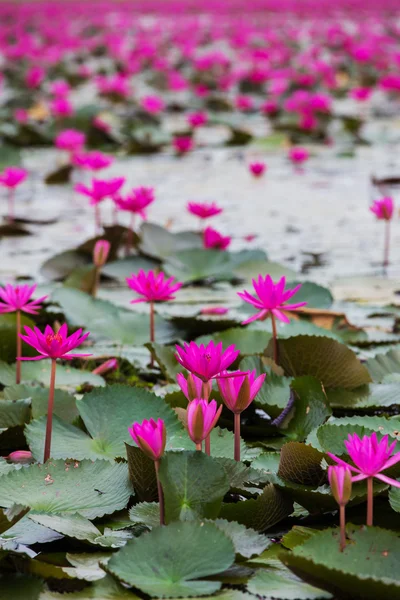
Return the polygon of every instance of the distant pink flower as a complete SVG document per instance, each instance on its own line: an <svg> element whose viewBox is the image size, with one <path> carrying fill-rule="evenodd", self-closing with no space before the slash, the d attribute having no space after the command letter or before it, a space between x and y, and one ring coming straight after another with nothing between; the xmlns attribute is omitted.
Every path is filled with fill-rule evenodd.
<svg viewBox="0 0 400 600"><path fill-rule="evenodd" d="M127 98L131 93L130 84L128 78L122 74L118 73L113 75L107 76L101 76L97 77L96 82L98 89L99 93L103 95L109 96L113 96L121 98Z"/></svg>
<svg viewBox="0 0 400 600"><path fill-rule="evenodd" d="M224 315L228 313L229 309L225 307L205 307L200 310L202 315Z"/></svg>
<svg viewBox="0 0 400 600"><path fill-rule="evenodd" d="M253 109L254 107L254 102L252 98L248 96L242 95L240 95L235 98L235 106L238 110L245 111L249 111Z"/></svg>
<svg viewBox="0 0 400 600"><path fill-rule="evenodd" d="M279 110L279 106L277 101L275 100L266 100L268 101L264 102L261 108L262 112L267 115L272 115L276 114Z"/></svg>
<svg viewBox="0 0 400 600"><path fill-rule="evenodd" d="M14 119L19 123L24 123L28 122L29 118L28 110L24 109L20 108L21 109L15 109L14 114Z"/></svg>
<svg viewBox="0 0 400 600"><path fill-rule="evenodd" d="M257 238L257 235L255 234L248 234L244 236L244 240L250 242Z"/></svg>
<svg viewBox="0 0 400 600"><path fill-rule="evenodd" d="M111 130L111 125L104 120L99 116L95 116L97 117L94 117L92 123L95 128L106 133L110 132Z"/></svg>
<svg viewBox="0 0 400 600"><path fill-rule="evenodd" d="M183 348L177 345L175 357L180 364L187 370L205 382L221 376L221 372L226 371L239 355L239 350L236 350L234 345L229 346L226 350L223 350L222 341L216 345L212 340L207 346L202 344L198 345L194 342L187 343L183 342Z"/></svg>
<svg viewBox="0 0 400 600"><path fill-rule="evenodd" d="M374 201L373 205L370 207L370 211L374 213L379 220L384 220L389 221L392 219L394 211L394 203L393 198L389 197L385 197Z"/></svg>
<svg viewBox="0 0 400 600"><path fill-rule="evenodd" d="M113 163L114 159L110 156L98 151L85 152L87 153L82 152L75 154L72 158L72 163L76 166L89 170L94 171L98 171L108 167Z"/></svg>
<svg viewBox="0 0 400 600"><path fill-rule="evenodd" d="M397 93L400 92L400 75L393 73L389 73L381 78L379 83L379 87L385 91Z"/></svg>
<svg viewBox="0 0 400 600"><path fill-rule="evenodd" d="M190 373L186 378L181 372L177 376L177 382L182 391L186 398L190 401L196 398L203 398L208 399L210 394L212 390L212 383L209 381L205 382L196 376Z"/></svg>
<svg viewBox="0 0 400 600"><path fill-rule="evenodd" d="M82 329L80 329L68 337L68 332L67 325L63 324L57 333L51 327L47 325L43 334L37 327L32 328L25 326L26 335L20 334L21 339L38 351L39 355L34 357L21 357L22 360L41 360L46 358L57 359L71 359L92 356L89 354L71 354L71 351L81 345L89 336L89 332L82 335Z"/></svg>
<svg viewBox="0 0 400 600"><path fill-rule="evenodd" d="M118 369L118 360L115 358L111 358L104 362L93 370L92 372L93 374L102 375L111 371L114 371Z"/></svg>
<svg viewBox="0 0 400 600"><path fill-rule="evenodd" d="M28 87L32 89L39 88L45 77L45 71L42 67L38 66L32 66L26 74L25 78L25 82Z"/></svg>
<svg viewBox="0 0 400 600"><path fill-rule="evenodd" d="M139 187L132 189L131 193L124 197L118 195L114 197L114 202L119 209L130 212L134 214L139 214L142 218L146 218L145 208L155 201L155 197L154 192L154 188L148 187Z"/></svg>
<svg viewBox="0 0 400 600"><path fill-rule="evenodd" d="M211 227L207 227L204 231L203 236L203 244L205 248L210 249L214 249L223 250L227 249L231 242L231 237L222 235L216 230Z"/></svg>
<svg viewBox="0 0 400 600"><path fill-rule="evenodd" d="M110 241L104 240L98 240L95 245L93 251L93 263L96 267L101 268L106 263L111 247Z"/></svg>
<svg viewBox="0 0 400 600"><path fill-rule="evenodd" d="M249 168L250 172L256 177L261 177L264 173L266 170L266 164L263 162L252 162L254 163L250 163Z"/></svg>
<svg viewBox="0 0 400 600"><path fill-rule="evenodd" d="M371 88L363 87L355 87L357 88L353 88L350 92L350 97L358 101L358 102L362 102L367 101L370 97L372 93L373 90Z"/></svg>
<svg viewBox="0 0 400 600"><path fill-rule="evenodd" d="M105 198L114 196L125 182L125 178L120 177L107 180L92 179L91 183L91 187L89 187L79 183L75 185L75 191L90 198L90 205L96 205L105 199Z"/></svg>
<svg viewBox="0 0 400 600"><path fill-rule="evenodd" d="M63 97L67 96L70 92L71 88L67 81L63 80L59 80L52 82L49 87L50 93L54 96L59 97Z"/></svg>
<svg viewBox="0 0 400 600"><path fill-rule="evenodd" d="M60 132L56 138L55 144L58 149L65 150L69 152L76 152L81 149L84 145L86 140L86 136L83 132L73 129L67 129Z"/></svg>
<svg viewBox="0 0 400 600"><path fill-rule="evenodd" d="M269 274L264 278L260 275L258 280L253 279L252 281L257 297L253 296L246 291L238 293L239 297L256 307L260 311L242 323L247 324L259 319L264 320L271 314L281 321L289 323L289 319L286 312L295 310L306 305L307 301L294 304L284 304L300 290L301 283L291 290L285 290L286 279L284 276L275 284Z"/></svg>
<svg viewBox="0 0 400 600"><path fill-rule="evenodd" d="M10 189L14 189L20 185L27 177L28 173L25 169L18 167L6 167L2 173L0 173L0 184Z"/></svg>
<svg viewBox="0 0 400 600"><path fill-rule="evenodd" d="M67 98L63 97L55 97L50 103L50 108L51 112L54 117L68 117L72 115L74 111L73 107L71 103Z"/></svg>
<svg viewBox="0 0 400 600"><path fill-rule="evenodd" d="M203 440L205 440L215 426L219 418L222 411L222 405L218 408L216 401L214 399L210 402L204 399L194 399L189 404L187 410L187 422L188 432L191 439L196 445L201 444Z"/></svg>
<svg viewBox="0 0 400 600"><path fill-rule="evenodd" d="M390 445L388 444L389 436L385 435L379 442L375 432L368 436L364 435L361 439L357 434L349 434L348 439L344 443L348 453L355 466L349 465L344 461L331 453L326 453L338 464L348 467L352 472L357 474L352 478L353 482L369 478L375 478L380 480L389 485L400 488L400 482L380 473L396 464L400 461L400 452L397 452L393 455L397 442L395 441Z"/></svg>
<svg viewBox="0 0 400 600"><path fill-rule="evenodd" d="M32 286L26 285L14 286L7 284L4 288L0 288L0 314L18 311L22 311L36 316L41 308L41 304L47 297L46 295L37 299L31 299L36 290L37 284Z"/></svg>
<svg viewBox="0 0 400 600"><path fill-rule="evenodd" d="M292 163L299 165L300 165L309 159L309 152L306 148L300 147L294 147L290 149L288 153L288 157Z"/></svg>
<svg viewBox="0 0 400 600"><path fill-rule="evenodd" d="M175 293L181 288L183 284L175 281L173 277L167 278L163 272L156 274L153 270L146 273L142 270L140 270L137 275L132 274L130 278L126 278L126 281L129 287L142 297L131 301L132 304L144 302L163 302L175 299Z"/></svg>
<svg viewBox="0 0 400 600"><path fill-rule="evenodd" d="M173 140L173 146L177 153L180 154L185 154L192 150L194 146L194 142L191 136L176 136Z"/></svg>
<svg viewBox="0 0 400 600"><path fill-rule="evenodd" d="M252 402L262 387L266 374L256 377L256 370L247 373L245 372L240 374L224 373L226 377L217 380L219 390L225 405L234 413L238 414L244 411Z"/></svg>
<svg viewBox="0 0 400 600"><path fill-rule="evenodd" d="M154 422L154 418L149 420L144 420L141 424L137 422L132 425L128 430L133 440L136 444L143 452L147 457L155 461L159 461L161 458L164 452L166 444L166 429L164 421L161 418Z"/></svg>
<svg viewBox="0 0 400 600"><path fill-rule="evenodd" d="M7 457L4 457L11 462L17 464L25 464L29 463L34 462L33 454L29 451L19 450L11 452Z"/></svg>
<svg viewBox="0 0 400 600"><path fill-rule="evenodd" d="M165 109L165 103L163 99L157 96L149 95L141 99L140 103L143 109L147 112L151 114L158 114Z"/></svg>
<svg viewBox="0 0 400 600"><path fill-rule="evenodd" d="M189 125L195 128L206 124L208 119L208 115L204 112L199 112L201 111L197 112L191 113L187 116L187 121Z"/></svg>
<svg viewBox="0 0 400 600"><path fill-rule="evenodd" d="M188 202L187 207L188 211L201 219L207 219L213 216L215 216L223 212L223 209L214 202L210 203L203 202L205 203Z"/></svg>

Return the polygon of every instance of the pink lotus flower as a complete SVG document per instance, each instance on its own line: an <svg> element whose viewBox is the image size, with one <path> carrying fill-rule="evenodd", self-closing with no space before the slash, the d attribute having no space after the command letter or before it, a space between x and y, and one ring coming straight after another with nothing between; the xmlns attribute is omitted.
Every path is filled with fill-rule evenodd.
<svg viewBox="0 0 400 600"><path fill-rule="evenodd" d="M350 92L350 97L354 99L359 102L363 102L367 101L370 97L372 93L373 90L371 88L363 87L356 87L358 88L353 88Z"/></svg>
<svg viewBox="0 0 400 600"><path fill-rule="evenodd" d="M5 313L20 311L30 314L37 315L41 307L41 303L48 297L46 296L41 297L38 299L31 299L36 289L37 283L32 286L26 285L18 286L14 286L7 284L5 288L0 288L0 314Z"/></svg>
<svg viewBox="0 0 400 600"><path fill-rule="evenodd" d="M271 314L281 321L288 323L291 322L286 313L305 306L308 302L302 302L294 304L284 304L298 292L302 285L300 283L291 290L285 290L286 280L284 276L275 284L269 274L264 278L260 275L258 280L253 279L252 281L257 298L253 296L246 291L238 294L244 301L250 303L260 311L241 324L247 324L258 319L263 320Z"/></svg>
<svg viewBox="0 0 400 600"><path fill-rule="evenodd" d="M14 189L20 185L27 177L28 173L25 169L18 167L6 167L0 175L0 184L10 189Z"/></svg>
<svg viewBox="0 0 400 600"><path fill-rule="evenodd" d="M268 100L262 105L261 109L264 114L268 115L272 115L276 114L279 110L279 106L277 101L275 100Z"/></svg>
<svg viewBox="0 0 400 600"><path fill-rule="evenodd" d="M216 424L220 416L222 409L222 405L218 408L215 400L208 402L204 399L194 399L189 404L187 410L187 424L189 436L198 447L206 439Z"/></svg>
<svg viewBox="0 0 400 600"><path fill-rule="evenodd" d="M98 90L101 95L110 96L123 99L128 97L131 93L130 84L128 79L124 74L116 73L118 74L107 76L101 76L97 77L96 82Z"/></svg>
<svg viewBox="0 0 400 600"><path fill-rule="evenodd" d="M55 140L55 144L58 149L65 150L69 152L76 152L82 148L85 144L86 138L85 134L77 130L71 129L67 129L59 133Z"/></svg>
<svg viewBox="0 0 400 600"><path fill-rule="evenodd" d="M98 171L108 167L112 164L114 160L113 157L107 155L99 151L91 151L93 152L79 153L75 154L72 158L72 163L76 166L85 169L93 171Z"/></svg>
<svg viewBox="0 0 400 600"><path fill-rule="evenodd" d="M236 414L243 412L252 402L262 387L266 374L256 377L256 370L249 372L236 372L232 377L232 373L223 373L226 377L217 380L218 386L222 399L229 410Z"/></svg>
<svg viewBox="0 0 400 600"><path fill-rule="evenodd" d="M194 142L191 136L176 136L173 140L173 146L177 153L180 154L185 154L192 150L194 146Z"/></svg>
<svg viewBox="0 0 400 600"><path fill-rule="evenodd" d="M74 111L73 106L69 99L64 97L55 97L50 103L50 110L52 115L57 118L63 118L68 117L72 115Z"/></svg>
<svg viewBox="0 0 400 600"><path fill-rule="evenodd" d="M71 89L70 86L67 81L63 80L59 80L51 83L49 87L50 92L53 96L58 97L64 97L69 95Z"/></svg>
<svg viewBox="0 0 400 600"><path fill-rule="evenodd" d="M111 245L107 240L98 240L95 245L93 251L93 262L96 267L101 268L106 262L110 251Z"/></svg>
<svg viewBox="0 0 400 600"><path fill-rule="evenodd" d="M229 312L229 308L218 306L220 307L206 307L202 308L200 312L201 312L202 315L224 315L228 313Z"/></svg>
<svg viewBox="0 0 400 600"><path fill-rule="evenodd" d="M381 472L391 467L400 461L400 452L393 453L396 447L396 440L390 445L388 444L389 436L385 435L379 442L375 432L369 436L364 436L361 438L356 434L349 434L348 439L344 443L348 453L355 466L349 465L344 461L331 453L326 453L338 464L347 467L356 475L352 478L353 482L360 481L369 478L375 478L380 480L389 485L400 488L400 482L384 475Z"/></svg>
<svg viewBox="0 0 400 600"><path fill-rule="evenodd" d="M212 386L211 381L205 382L196 376L190 373L186 378L181 372L177 376L177 382L186 398L191 401L197 398L201 398L208 399L212 390Z"/></svg>
<svg viewBox="0 0 400 600"><path fill-rule="evenodd" d="M165 103L163 99L157 96L150 95L141 99L140 103L143 109L147 112L151 114L158 114L165 109Z"/></svg>
<svg viewBox="0 0 400 600"><path fill-rule="evenodd" d="M385 197L374 201L373 206L370 207L370 211L374 213L379 220L384 220L389 221L392 219L394 211L394 203L393 198L389 197Z"/></svg>
<svg viewBox="0 0 400 600"><path fill-rule="evenodd" d="M164 452L166 444L166 429L164 421L161 418L156 421L150 419L149 421L145 420L140 424L136 422L132 426L128 428L129 433L136 444L143 452L146 456L155 461L160 460Z"/></svg>
<svg viewBox="0 0 400 600"><path fill-rule="evenodd" d="M20 109L15 109L14 114L14 119L19 123L25 123L29 121L29 114L27 110L26 109L18 108Z"/></svg>
<svg viewBox="0 0 400 600"><path fill-rule="evenodd" d="M256 177L261 177L264 173L266 170L266 164L262 162L254 162L249 165L249 169L252 174Z"/></svg>
<svg viewBox="0 0 400 600"><path fill-rule="evenodd" d="M210 227L207 227L204 232L203 237L203 243L204 247L208 249L212 249L225 250L230 245L232 237L222 235L216 230Z"/></svg>
<svg viewBox="0 0 400 600"><path fill-rule="evenodd" d="M307 161L309 157L309 152L306 148L300 147L294 147L289 150L288 157L291 162L295 164L300 165Z"/></svg>
<svg viewBox="0 0 400 600"><path fill-rule="evenodd" d="M139 214L142 218L146 218L145 208L155 201L155 197L154 192L154 188L146 187L139 187L133 189L126 197L118 196L114 196L114 202L121 210L128 211L134 214Z"/></svg>
<svg viewBox="0 0 400 600"><path fill-rule="evenodd" d="M236 97L235 102L235 106L238 110L245 111L249 111L253 109L254 107L254 102L251 97L243 95L241 95Z"/></svg>
<svg viewBox="0 0 400 600"><path fill-rule="evenodd" d="M236 350L234 345L229 346L224 352L221 342L216 345L212 340L206 346L202 344L198 345L194 342L187 343L183 342L183 348L177 345L175 357L180 364L187 370L205 382L221 377L226 377L226 375L221 374L236 360L239 355L239 350Z"/></svg>
<svg viewBox="0 0 400 600"><path fill-rule="evenodd" d="M328 478L332 493L337 503L341 506L343 506L347 504L351 497L352 483L351 471L348 465L336 465L328 467Z"/></svg>
<svg viewBox="0 0 400 600"><path fill-rule="evenodd" d="M106 198L115 195L125 182L124 176L107 180L92 179L91 183L91 187L89 187L79 183L75 185L75 191L84 195L90 198L90 205L95 205L101 202Z"/></svg>
<svg viewBox="0 0 400 600"><path fill-rule="evenodd" d="M150 271L146 273L142 270L140 270L137 275L132 274L130 278L126 278L126 281L129 287L142 297L131 301L132 304L144 302L163 302L175 299L175 293L182 287L183 283L176 283L173 277L167 279L164 273L160 272L156 275L154 271Z"/></svg>
<svg viewBox="0 0 400 600"><path fill-rule="evenodd" d="M206 124L208 119L206 112L202 112L198 112L190 113L187 117L187 121L191 127L196 128L202 126Z"/></svg>
<svg viewBox="0 0 400 600"><path fill-rule="evenodd" d="M223 212L223 209L217 206L216 202L208 203L204 203L188 202L187 207L188 211L201 219L206 219L219 214Z"/></svg>
<svg viewBox="0 0 400 600"><path fill-rule="evenodd" d="M47 358L54 360L59 359L68 359L79 358L91 356L90 354L71 354L71 351L81 345L89 336L89 332L82 335L82 329L80 329L68 337L68 332L67 325L63 324L57 333L51 327L47 325L43 334L37 327L32 328L25 326L26 335L20 334L21 339L38 351L40 355L33 357L21 357L22 360L41 360Z"/></svg>

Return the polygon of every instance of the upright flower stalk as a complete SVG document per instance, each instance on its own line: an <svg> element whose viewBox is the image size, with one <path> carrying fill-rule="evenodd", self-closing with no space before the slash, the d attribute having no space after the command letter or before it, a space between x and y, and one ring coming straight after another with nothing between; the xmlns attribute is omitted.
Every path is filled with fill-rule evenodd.
<svg viewBox="0 0 400 600"><path fill-rule="evenodd" d="M287 314L306 305L308 302L301 302L293 304L285 304L302 288L300 283L292 289L285 289L287 278L283 277L275 284L269 274L264 279L260 274L257 280L253 279L252 281L255 293L255 297L247 291L237 293L244 301L254 306L259 312L253 315L242 323L243 325L258 320L264 320L269 317L271 318L273 345L273 355L275 364L279 364L279 354L277 334L276 319L286 323L291 322Z"/></svg>
<svg viewBox="0 0 400 600"><path fill-rule="evenodd" d="M370 206L370 211L376 215L377 219L385 221L384 240L384 245L383 266L385 270L389 264L390 248L390 237L391 221L393 217L394 211L394 200L390 197L385 197L375 201L371 207Z"/></svg>
<svg viewBox="0 0 400 600"><path fill-rule="evenodd" d="M361 438L356 434L350 434L344 444L351 459L355 466L349 465L343 460L328 452L327 454L339 465L349 468L351 472L357 474L351 477L353 482L367 479L367 526L373 526L373 479L375 478L389 485L400 488L400 482L381 473L400 461L400 452L393 453L396 447L396 440L390 445L388 444L389 436L385 435L379 442L375 432L370 436L365 436Z"/></svg>
<svg viewBox="0 0 400 600"><path fill-rule="evenodd" d="M92 290L92 295L95 299L100 281L101 269L107 261L111 246L110 242L106 240L98 240L94 246L93 255L93 262L95 269L94 282Z"/></svg>
<svg viewBox="0 0 400 600"><path fill-rule="evenodd" d="M136 444L143 452L146 456L154 461L156 475L160 514L160 525L165 525L165 515L163 491L159 477L160 460L164 453L166 444L166 429L164 421L160 419L156 421L150 418L150 421L145 420L140 424L135 422L128 430L132 438Z"/></svg>
<svg viewBox="0 0 400 600"><path fill-rule="evenodd" d="M47 297L47 295L35 300L32 297L36 290L36 284L32 286L27 285L15 286L9 284L4 288L0 288L0 314L12 312L16 312L16 383L19 384L21 380L21 365L22 341L20 336L21 332L21 312L23 312L34 315L38 314L42 303Z"/></svg>
<svg viewBox="0 0 400 600"><path fill-rule="evenodd" d="M256 396L261 388L265 379L266 373L256 377L256 370L247 373L239 372L234 373L229 376L217 380L219 390L226 407L234 413L234 458L237 462L241 460L240 453L240 443L241 413L249 406Z"/></svg>
<svg viewBox="0 0 400 600"><path fill-rule="evenodd" d="M140 297L131 301L132 304L144 302L150 304L150 343L155 342L155 317L154 302L163 302L175 299L175 293L181 288L183 284L175 281L173 277L167 279L163 271L156 274L153 270L146 273L141 269L137 275L133 274L126 279L128 286ZM151 359L150 366L154 367L154 357L151 351Z"/></svg>
<svg viewBox="0 0 400 600"><path fill-rule="evenodd" d="M78 347L87 339L89 332L82 335L82 328L68 337L67 324L63 324L58 331L53 330L50 326L46 326L44 334L35 326L33 330L29 327L25 327L26 335L20 335L21 339L31 346L36 349L39 354L34 357L22 357L22 360L39 360L47 358L51 358L51 371L48 401L47 419L43 461L44 463L50 458L51 454L52 427L56 374L56 367L57 359L64 359L69 360L75 358L87 357L91 354L79 354L71 353L71 351Z"/></svg>
<svg viewBox="0 0 400 600"><path fill-rule="evenodd" d="M15 192L17 187L27 178L28 173L25 169L18 167L7 167L0 175L0 185L6 187L8 191L8 222L13 223L15 218L14 211Z"/></svg>
<svg viewBox="0 0 400 600"><path fill-rule="evenodd" d="M338 465L328 467L328 478L332 493L336 501L339 505L340 523L340 550L342 553L346 546L345 514L345 508L351 496L352 486L352 480L350 468L348 466Z"/></svg>
<svg viewBox="0 0 400 600"><path fill-rule="evenodd" d="M126 241L125 254L129 255L133 244L133 240L136 214L145 219L147 218L146 208L155 201L154 189L149 187L139 187L131 190L130 194L124 197L117 195L113 198L115 207L120 210L130 212L130 225L127 232Z"/></svg>

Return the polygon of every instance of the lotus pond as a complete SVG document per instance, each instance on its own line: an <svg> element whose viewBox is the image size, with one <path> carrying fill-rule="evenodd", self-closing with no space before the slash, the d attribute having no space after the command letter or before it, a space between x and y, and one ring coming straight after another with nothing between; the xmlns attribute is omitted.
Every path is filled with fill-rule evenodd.
<svg viewBox="0 0 400 600"><path fill-rule="evenodd" d="M150 598L237 600L400 599L400 414L400 236L399 213L400 155L400 28L398 3L339 0L333 8L326 0L229 2L149 1L0 3L0 249L0 600L146 600Z"/></svg>

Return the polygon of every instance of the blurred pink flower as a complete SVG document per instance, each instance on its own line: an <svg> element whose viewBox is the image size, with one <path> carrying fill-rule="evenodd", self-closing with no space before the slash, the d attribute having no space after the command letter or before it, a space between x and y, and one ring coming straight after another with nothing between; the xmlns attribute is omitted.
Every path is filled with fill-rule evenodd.
<svg viewBox="0 0 400 600"><path fill-rule="evenodd" d="M139 214L142 218L146 218L145 208L155 201L155 197L154 192L154 188L148 187L139 187L131 189L131 193L124 197L118 195L114 196L114 201L117 207L121 210L130 212L134 214Z"/></svg>
<svg viewBox="0 0 400 600"><path fill-rule="evenodd" d="M14 189L20 185L27 177L28 171L22 168L18 167L6 167L2 173L0 173L0 184L10 189Z"/></svg>
<svg viewBox="0 0 400 600"><path fill-rule="evenodd" d="M211 227L207 227L204 231L203 238L203 244L205 248L210 249L226 250L231 242L231 237L222 235L216 230Z"/></svg>
<svg viewBox="0 0 400 600"><path fill-rule="evenodd" d="M374 201L373 205L370 207L370 211L374 213L379 220L384 220L389 221L392 219L394 211L394 203L393 198L389 197L385 197Z"/></svg>
<svg viewBox="0 0 400 600"><path fill-rule="evenodd" d="M205 307L200 310L202 315L224 315L228 313L229 309L225 307Z"/></svg>
<svg viewBox="0 0 400 600"><path fill-rule="evenodd" d="M60 132L57 136L55 140L55 144L58 149L65 150L69 152L76 152L81 149L84 145L86 141L86 137L84 133L80 131L73 129L67 129Z"/></svg>
<svg viewBox="0 0 400 600"><path fill-rule="evenodd" d="M46 358L57 359L71 359L92 356L89 354L71 354L71 351L81 345L89 336L89 332L82 335L82 329L78 330L68 337L68 332L67 325L63 324L57 333L50 326L46 325L44 334L36 327L32 328L25 326L25 335L20 334L21 339L38 351L39 355L34 357L19 357L23 360L41 360Z"/></svg>
<svg viewBox="0 0 400 600"><path fill-rule="evenodd" d="M98 171L108 167L114 162L114 158L99 151L92 151L90 152L80 152L73 155L72 159L72 163L76 166L89 170L94 171Z"/></svg>
<svg viewBox="0 0 400 600"><path fill-rule="evenodd" d="M309 152L306 148L300 147L291 147L288 153L288 157L292 163L299 165L300 165L309 159Z"/></svg>
<svg viewBox="0 0 400 600"><path fill-rule="evenodd" d="M256 370L249 372L245 372L238 375L238 373L225 373L226 377L222 379L218 379L217 382L220 393L225 405L234 413L238 414L245 410L252 402L262 387L266 374L256 377Z"/></svg>
<svg viewBox="0 0 400 600"><path fill-rule="evenodd" d="M144 302L163 302L175 299L175 293L181 288L183 284L175 281L174 277L167 278L163 272L156 274L153 270L146 273L142 270L140 270L137 275L133 274L129 277L125 279L129 287L142 297L131 301L132 304Z"/></svg>
<svg viewBox="0 0 400 600"><path fill-rule="evenodd" d="M176 136L173 140L173 146L177 153L180 154L185 154L192 150L194 146L194 142L191 136Z"/></svg>
<svg viewBox="0 0 400 600"><path fill-rule="evenodd" d="M207 123L208 117L206 113L198 111L198 112L191 113L187 115L187 121L189 125L195 128L206 124Z"/></svg>
<svg viewBox="0 0 400 600"><path fill-rule="evenodd" d="M105 198L114 196L125 182L124 176L107 180L92 179L91 184L91 188L83 184L79 183L75 185L75 191L90 198L90 205L95 205L103 201Z"/></svg>
<svg viewBox="0 0 400 600"><path fill-rule="evenodd" d="M158 114L165 109L165 103L163 99L157 96L153 95L149 95L141 99L140 103L143 109L147 112L151 114Z"/></svg>
<svg viewBox="0 0 400 600"><path fill-rule="evenodd" d="M7 284L4 288L0 288L0 314L18 311L22 311L36 316L41 308L41 304L48 296L44 296L37 299L31 299L36 290L37 284L32 286L26 285L20 285L14 286Z"/></svg>
<svg viewBox="0 0 400 600"><path fill-rule="evenodd" d="M223 212L223 209L214 202L210 203L203 202L205 203L192 202L188 202L187 207L188 211L201 219L207 219L211 217L219 214Z"/></svg>
<svg viewBox="0 0 400 600"><path fill-rule="evenodd" d="M186 398L190 401L196 398L204 398L208 400L210 394L212 390L212 383L209 381L205 382L196 376L190 373L188 374L187 379L181 372L177 376L177 382L182 391Z"/></svg>
<svg viewBox="0 0 400 600"><path fill-rule="evenodd" d="M260 177L265 173L266 169L267 168L265 163L263 162L254 162L249 164L249 169L252 174L256 177Z"/></svg>

